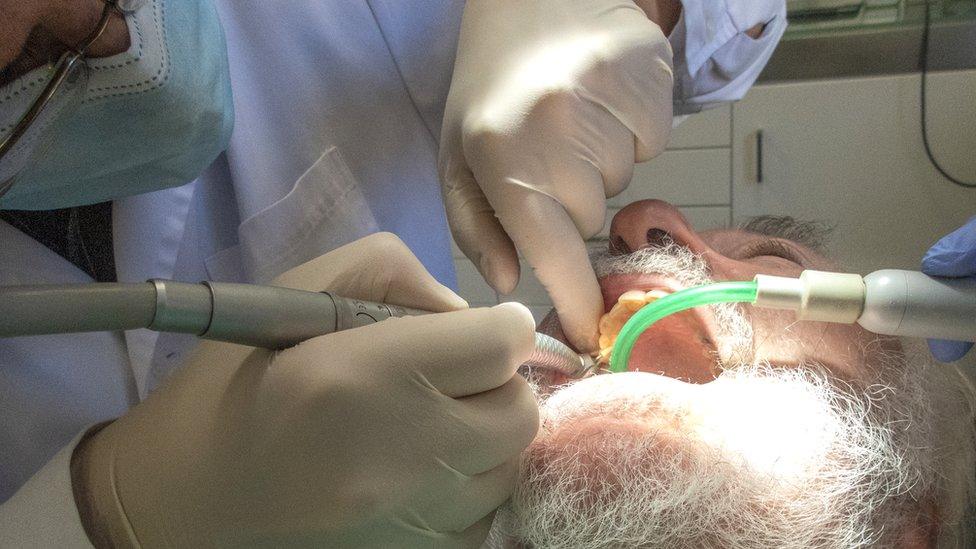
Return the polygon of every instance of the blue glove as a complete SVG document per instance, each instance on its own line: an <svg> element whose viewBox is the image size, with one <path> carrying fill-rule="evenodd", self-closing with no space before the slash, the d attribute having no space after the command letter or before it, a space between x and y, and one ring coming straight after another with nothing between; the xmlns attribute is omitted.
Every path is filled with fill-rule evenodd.
<svg viewBox="0 0 976 549"><path fill-rule="evenodd" d="M965 225L939 240L924 256L922 262L922 271L930 276L951 277L965 277L976 276L976 217L972 217ZM950 362L962 358L969 350L973 346L972 342L947 341L942 340L929 340L928 344L932 355L941 362Z"/></svg>

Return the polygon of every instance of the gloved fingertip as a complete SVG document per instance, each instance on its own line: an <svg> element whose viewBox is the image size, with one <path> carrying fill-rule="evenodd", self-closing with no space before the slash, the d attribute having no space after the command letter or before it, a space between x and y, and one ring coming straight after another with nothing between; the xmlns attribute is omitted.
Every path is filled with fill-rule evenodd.
<svg viewBox="0 0 976 549"><path fill-rule="evenodd" d="M597 326L598 318L594 319L593 322L581 322L577 319L572 320L563 318L560 314L560 322L565 335L574 348L581 352L589 352L598 350L599 333Z"/></svg>
<svg viewBox="0 0 976 549"><path fill-rule="evenodd" d="M514 291L518 283L520 275L519 270L519 264L517 259L506 257L504 253L484 253L479 263L479 269L488 284L497 292L503 294L509 294Z"/></svg>
<svg viewBox="0 0 976 549"><path fill-rule="evenodd" d="M452 291L450 296L448 298L450 301L450 305L452 309L457 310L466 309L470 308L470 304L463 298Z"/></svg>
<svg viewBox="0 0 976 549"><path fill-rule="evenodd" d="M535 333L535 321L530 310L523 304L516 302L504 302L492 307L493 310L504 315L502 330L514 337L511 341L516 342L517 355L527 360L534 347Z"/></svg>
<svg viewBox="0 0 976 549"><path fill-rule="evenodd" d="M943 250L940 246L936 245L929 249L923 257L921 264L922 272L931 276L962 276L959 272L961 267L958 263L956 255L950 251Z"/></svg>
<svg viewBox="0 0 976 549"><path fill-rule="evenodd" d="M531 312L526 306L518 302L510 301L506 301L492 307L494 309L511 312L514 315L519 318L521 323L525 326L529 326L534 332L535 322Z"/></svg>
<svg viewBox="0 0 976 549"><path fill-rule="evenodd" d="M931 276L940 276L944 266L937 254L931 248L923 257L921 263L921 268L922 272Z"/></svg>
<svg viewBox="0 0 976 549"><path fill-rule="evenodd" d="M584 352L591 352L596 351L599 347L599 335L598 331L593 331L585 334L580 337L580 340L582 347L580 347L587 350Z"/></svg>
<svg viewBox="0 0 976 549"><path fill-rule="evenodd" d="M585 276L567 281L563 280L559 286L551 284L546 287L552 297L565 336L577 351L584 352L592 352L598 350L600 316L604 313L604 304L600 288L595 276L591 279Z"/></svg>
<svg viewBox="0 0 976 549"><path fill-rule="evenodd" d="M569 336L571 343L573 343L576 349L580 350L582 352L595 352L598 348L599 335L597 331L582 332L575 336Z"/></svg>
<svg viewBox="0 0 976 549"><path fill-rule="evenodd" d="M937 361L945 363L957 361L965 356L973 346L973 342L939 340L929 339L928 344L931 353Z"/></svg>

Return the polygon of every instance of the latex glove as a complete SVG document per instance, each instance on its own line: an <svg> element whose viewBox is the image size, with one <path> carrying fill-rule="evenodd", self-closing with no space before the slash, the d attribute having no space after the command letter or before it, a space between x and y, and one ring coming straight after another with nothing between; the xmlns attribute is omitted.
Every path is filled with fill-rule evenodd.
<svg viewBox="0 0 976 549"><path fill-rule="evenodd" d="M972 217L965 225L939 240L924 256L922 262L922 271L930 276L953 277L965 277L976 276L976 217ZM943 340L929 340L928 344L932 355L941 362L950 362L961 359L973 346L972 342L947 341Z"/></svg>
<svg viewBox="0 0 976 549"><path fill-rule="evenodd" d="M439 168L448 218L455 240L492 287L502 293L511 293L519 278L518 248L550 295L569 339L580 350L596 349L597 325L604 304L583 240L598 233L605 224L605 198L617 194L630 183L634 162L647 160L661 152L669 138L672 121L671 47L662 32L631 0L471 0L465 5L453 78L442 127Z"/></svg>
<svg viewBox="0 0 976 549"><path fill-rule="evenodd" d="M102 430L81 448L81 491L89 493L95 529L106 532L114 546L175 547L247 546L358 547L477 547L487 535L495 508L508 498L515 481L517 455L535 436L538 408L526 382L514 370L532 353L534 326L528 310L514 303L488 309L467 309L419 317L387 320L374 325L320 337L279 353L208 341L178 374L131 412ZM463 308L466 303L433 279L397 238L378 234L336 250L281 277L277 282L310 290L327 289L349 296L441 311Z"/></svg>

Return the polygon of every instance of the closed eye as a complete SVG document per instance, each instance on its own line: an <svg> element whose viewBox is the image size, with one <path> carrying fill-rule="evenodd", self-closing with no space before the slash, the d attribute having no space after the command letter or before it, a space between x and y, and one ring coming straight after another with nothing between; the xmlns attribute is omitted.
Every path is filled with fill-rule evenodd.
<svg viewBox="0 0 976 549"><path fill-rule="evenodd" d="M750 245L743 253L743 259L762 257L777 257L791 262L801 266L805 266L802 257L790 246L781 240L772 238L762 238Z"/></svg>

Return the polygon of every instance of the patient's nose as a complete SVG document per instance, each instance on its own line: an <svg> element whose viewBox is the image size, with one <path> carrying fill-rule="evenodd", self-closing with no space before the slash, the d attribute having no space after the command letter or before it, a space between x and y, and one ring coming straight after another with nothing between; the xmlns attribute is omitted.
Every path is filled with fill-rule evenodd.
<svg viewBox="0 0 976 549"><path fill-rule="evenodd" d="M789 267L759 264L737 255L727 256L723 247L713 248L710 244L714 239L707 241L696 231L675 206L660 200L643 200L629 205L616 214L610 224L610 253L621 254L631 253L642 248L658 246L670 241L687 248L702 259L708 267L710 275L716 280L751 280L758 272L788 276L796 276L800 273Z"/></svg>
<svg viewBox="0 0 976 549"><path fill-rule="evenodd" d="M704 253L708 248L677 208L669 203L659 200L643 200L630 204L615 215L611 223L610 234L611 251L617 253L630 253L642 248L660 246L672 241L677 244L687 247L697 254Z"/></svg>

